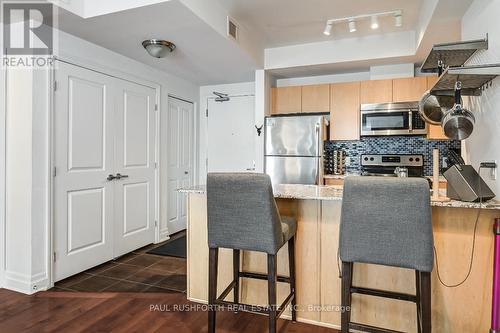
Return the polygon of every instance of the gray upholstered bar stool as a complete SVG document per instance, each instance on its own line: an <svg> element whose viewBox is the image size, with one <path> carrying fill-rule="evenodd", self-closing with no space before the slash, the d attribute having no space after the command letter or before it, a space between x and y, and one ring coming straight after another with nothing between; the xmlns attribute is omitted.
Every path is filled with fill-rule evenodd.
<svg viewBox="0 0 500 333"><path fill-rule="evenodd" d="M345 179L341 216L339 249L342 262L342 289L341 302L344 307L351 307L351 295L355 293L415 302L417 310L417 322L418 332L431 333L431 284L430 273L433 268L433 238L429 186L427 180L420 178L351 177ZM353 263L366 263L405 268L415 270L416 284L416 295L352 286ZM395 332L350 321L350 310L341 313L341 332L346 333L351 329L369 332Z"/></svg>
<svg viewBox="0 0 500 333"><path fill-rule="evenodd" d="M252 173L209 173L207 180L207 204L208 226L209 264L209 291L208 300L209 304L208 325L210 333L215 332L216 320L214 305L224 306L237 304L246 310L253 311L251 306L239 303L239 292L240 278L252 278L268 280L268 308L258 312L266 312L269 316L269 332L276 332L276 321L288 304L292 303L292 321L296 320L294 239L297 227L294 219L287 217L280 217L273 194L271 181L268 175ZM225 290L217 297L218 248L226 248L233 249L233 280ZM240 250L256 251L267 253L268 275L249 272L240 272ZM277 276L277 266L276 255L280 248L288 242L289 258L289 277ZM276 303L276 282L285 282L290 284L290 293L282 304L278 307ZM234 303L224 300L233 289Z"/></svg>

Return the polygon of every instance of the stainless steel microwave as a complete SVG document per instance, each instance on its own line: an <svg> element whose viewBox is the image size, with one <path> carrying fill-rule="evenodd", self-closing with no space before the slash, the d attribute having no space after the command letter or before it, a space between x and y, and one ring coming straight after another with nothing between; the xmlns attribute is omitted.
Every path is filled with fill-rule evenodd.
<svg viewBox="0 0 500 333"><path fill-rule="evenodd" d="M408 103L361 104L361 127L361 136L378 136L401 135L423 135L427 134L427 124L421 117L418 110L418 102L412 102Z"/></svg>

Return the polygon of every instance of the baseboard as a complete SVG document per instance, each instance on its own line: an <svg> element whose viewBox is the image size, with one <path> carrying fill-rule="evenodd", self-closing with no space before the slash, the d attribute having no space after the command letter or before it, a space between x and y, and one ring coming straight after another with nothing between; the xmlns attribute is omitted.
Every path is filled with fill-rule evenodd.
<svg viewBox="0 0 500 333"><path fill-rule="evenodd" d="M4 288L18 292L30 295L43 290L47 290L48 286L48 279L47 275L43 272L31 276L14 272L6 271L4 277Z"/></svg>

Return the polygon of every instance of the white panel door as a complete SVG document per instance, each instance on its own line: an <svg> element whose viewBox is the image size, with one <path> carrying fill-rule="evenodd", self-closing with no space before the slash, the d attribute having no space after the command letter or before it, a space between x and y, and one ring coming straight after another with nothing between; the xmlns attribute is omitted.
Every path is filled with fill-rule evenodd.
<svg viewBox="0 0 500 333"><path fill-rule="evenodd" d="M114 218L113 201L113 182L107 180L108 175L113 173L114 168L113 137L113 78L78 67L59 62L56 72L57 90L55 94L55 164L57 176L54 178L55 216L54 248L56 255L53 280L57 281L107 261L113 258L113 222Z"/></svg>
<svg viewBox="0 0 500 333"><path fill-rule="evenodd" d="M155 220L155 137L156 130L155 89L124 81L119 81L119 93L117 97L115 119L115 172L117 177L114 181L115 187L115 257L125 254L140 247L154 242Z"/></svg>
<svg viewBox="0 0 500 333"><path fill-rule="evenodd" d="M255 140L256 130L254 126L254 107L255 103L254 96L231 96L229 101L221 102L217 102L213 99L209 99L208 106L208 172L246 172L255 170Z"/></svg>
<svg viewBox="0 0 500 333"><path fill-rule="evenodd" d="M169 98L168 119L169 128L168 131L168 183L167 187L168 191L167 197L168 203L168 232L170 235L179 231L186 229L187 217L187 200L186 195L176 190L181 187L189 187L192 183L193 176L194 154L193 149L194 109L193 105L194 104L171 97Z"/></svg>

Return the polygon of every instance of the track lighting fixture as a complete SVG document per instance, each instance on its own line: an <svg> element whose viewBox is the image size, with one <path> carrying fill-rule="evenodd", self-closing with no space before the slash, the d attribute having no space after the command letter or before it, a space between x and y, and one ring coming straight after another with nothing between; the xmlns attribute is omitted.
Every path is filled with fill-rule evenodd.
<svg viewBox="0 0 500 333"><path fill-rule="evenodd" d="M394 11L366 14L349 17L330 19L326 21L326 25L323 33L328 36L330 35L334 24L341 23L347 23L349 31L352 33L357 31L357 27L356 25L358 21L366 20L370 19L370 25L371 29L375 30L380 27L379 22L379 18L384 17L390 16L394 17L394 23L396 27L401 27L403 22L402 11L400 10L394 10Z"/></svg>

